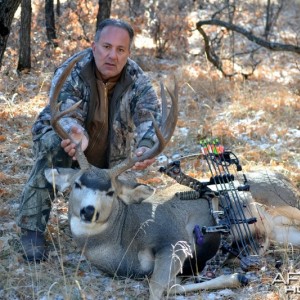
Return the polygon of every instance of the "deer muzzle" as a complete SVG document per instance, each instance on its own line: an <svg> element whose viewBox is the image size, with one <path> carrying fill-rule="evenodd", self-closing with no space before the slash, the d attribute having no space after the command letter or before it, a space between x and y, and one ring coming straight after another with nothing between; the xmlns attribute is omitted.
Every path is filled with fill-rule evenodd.
<svg viewBox="0 0 300 300"><path fill-rule="evenodd" d="M90 205L83 207L80 211L80 217L82 221L87 222L96 222L99 218L99 212L96 211L94 206Z"/></svg>

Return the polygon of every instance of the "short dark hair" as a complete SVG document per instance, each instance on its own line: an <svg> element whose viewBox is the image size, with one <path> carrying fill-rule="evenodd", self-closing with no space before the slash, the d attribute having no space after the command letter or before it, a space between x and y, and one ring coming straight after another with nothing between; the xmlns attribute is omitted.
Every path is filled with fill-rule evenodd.
<svg viewBox="0 0 300 300"><path fill-rule="evenodd" d="M100 38L101 33L104 28L108 26L112 26L122 28L126 30L128 32L130 40L130 47L131 47L134 37L134 31L131 25L125 21L118 19L106 19L102 21L98 25L94 39L95 42L98 42Z"/></svg>

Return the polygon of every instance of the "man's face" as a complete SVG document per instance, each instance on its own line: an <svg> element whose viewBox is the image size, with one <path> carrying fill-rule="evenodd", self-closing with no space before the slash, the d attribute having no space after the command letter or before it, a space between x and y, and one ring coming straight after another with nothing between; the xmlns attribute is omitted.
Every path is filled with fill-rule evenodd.
<svg viewBox="0 0 300 300"><path fill-rule="evenodd" d="M97 42L93 42L92 47L93 52L97 68L100 73L101 73L102 79L106 80L117 75L121 73L122 70L125 65L130 54L130 38L128 33L125 29L113 26L108 26L103 29Z"/></svg>

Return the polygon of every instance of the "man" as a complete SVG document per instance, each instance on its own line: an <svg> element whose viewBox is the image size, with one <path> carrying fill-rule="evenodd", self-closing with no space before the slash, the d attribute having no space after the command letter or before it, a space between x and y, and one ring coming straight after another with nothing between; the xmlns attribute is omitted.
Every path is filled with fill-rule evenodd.
<svg viewBox="0 0 300 300"><path fill-rule="evenodd" d="M63 86L57 101L61 103L61 111L81 100L83 101L72 115L63 117L60 122L64 129L69 132L75 141L82 141L82 147L89 162L98 167L107 168L126 158L134 147L135 155L139 156L147 149L153 147L155 135L149 111L153 114L159 124L161 120L161 109L159 100L149 80L138 65L129 58L134 35L132 27L124 21L113 19L107 19L100 24L91 48L76 54L59 67L54 74L50 91L50 97L56 85L60 74L70 61L79 55L84 55L75 65ZM47 182L44 175L44 170L52 166L61 167L76 166L75 151L75 144L68 139L61 141L50 125L50 108L48 104L43 110L34 124L32 130L34 144L35 162L29 178L23 190L18 218L18 224L21 228L21 241L26 259L30 261L39 261L43 259L45 254L45 241L44 234L51 210L52 189ZM155 159L149 159L135 164L134 169L140 170L144 169L153 163Z"/></svg>

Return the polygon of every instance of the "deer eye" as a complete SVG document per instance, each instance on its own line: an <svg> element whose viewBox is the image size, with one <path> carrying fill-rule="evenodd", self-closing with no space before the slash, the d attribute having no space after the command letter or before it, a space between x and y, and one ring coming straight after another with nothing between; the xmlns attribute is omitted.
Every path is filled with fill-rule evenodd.
<svg viewBox="0 0 300 300"><path fill-rule="evenodd" d="M75 188L80 189L81 189L81 185L77 182L75 182Z"/></svg>
<svg viewBox="0 0 300 300"><path fill-rule="evenodd" d="M111 197L112 196L114 195L114 191L110 191L106 193L106 195Z"/></svg>

